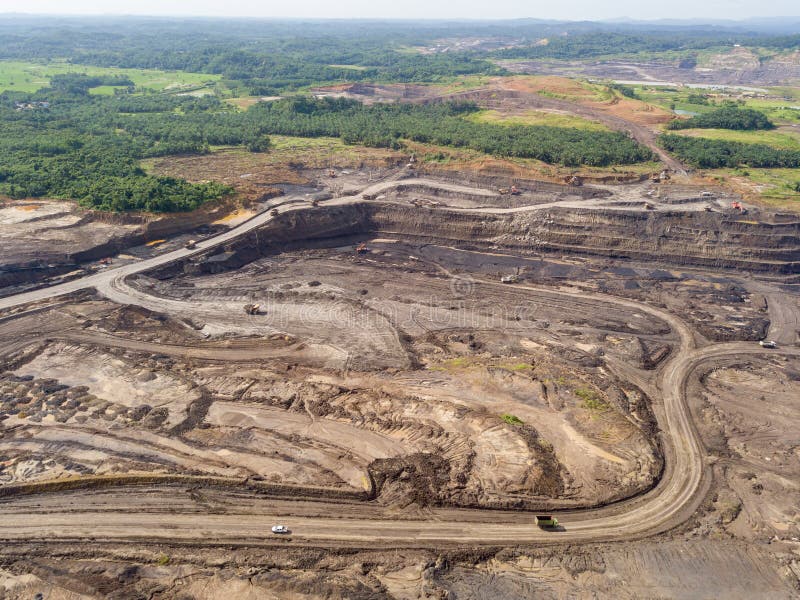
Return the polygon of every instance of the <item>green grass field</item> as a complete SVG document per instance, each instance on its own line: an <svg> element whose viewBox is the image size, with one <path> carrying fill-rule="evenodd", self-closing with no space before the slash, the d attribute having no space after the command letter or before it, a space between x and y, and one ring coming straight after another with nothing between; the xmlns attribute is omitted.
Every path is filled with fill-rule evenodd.
<svg viewBox="0 0 800 600"><path fill-rule="evenodd" d="M776 124L793 124L800 123L800 110L789 107L800 107L800 99L784 100L762 99L748 99L745 106L761 111ZM785 94L790 98L793 94ZM794 91L800 94L800 89Z"/></svg>
<svg viewBox="0 0 800 600"><path fill-rule="evenodd" d="M58 61L40 63L15 61L0 61L0 92L5 91L34 92L48 85L50 77L60 74L71 73L78 73L90 75L123 75L129 77L137 87L161 91L169 90L182 91L191 90L212 84L221 79L220 75L141 69L106 68L72 64ZM92 89L93 94L114 94L112 85Z"/></svg>
<svg viewBox="0 0 800 600"><path fill-rule="evenodd" d="M332 64L328 67L348 70L359 71L366 71L369 67L356 65L336 64Z"/></svg>
<svg viewBox="0 0 800 600"><path fill-rule="evenodd" d="M754 144L763 144L777 148L796 150L800 150L800 127L797 132L771 131L739 131L719 129L692 129L680 130L673 132L682 135Z"/></svg>
<svg viewBox="0 0 800 600"><path fill-rule="evenodd" d="M506 125L529 125L534 126L538 125L565 128L574 128L595 131L608 131L607 127L600 123L572 115L531 110L519 115L506 115L496 110L482 110L467 117L470 121Z"/></svg>

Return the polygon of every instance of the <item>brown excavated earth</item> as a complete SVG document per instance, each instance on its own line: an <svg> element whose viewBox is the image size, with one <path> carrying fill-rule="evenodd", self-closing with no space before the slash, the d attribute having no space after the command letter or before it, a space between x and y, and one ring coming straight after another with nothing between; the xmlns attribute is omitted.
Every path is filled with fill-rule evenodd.
<svg viewBox="0 0 800 600"><path fill-rule="evenodd" d="M400 178L368 200L283 212L243 237L152 271L0 314L0 538L0 597L55 598L562 598L794 598L800 588L796 439L800 308L791 282L797 271L798 223L789 216L758 211L742 216L680 184L577 187L483 174ZM708 493L698 496L698 507L657 536L620 543L561 544L553 531L539 544L493 546L485 541L532 523L534 511L562 510L566 536L580 528L578 508L598 506L610 518L640 504L669 471L662 376L685 347L736 349L702 361L684 383L708 476ZM470 541L431 547L424 534L445 524ZM414 531L402 550L374 536L377 527L392 537ZM297 532L283 537L270 535L264 517L285 523ZM336 178L336 185L365 188L362 172ZM780 341L772 356L755 343L767 335ZM513 181L523 189L518 197L492 191ZM261 305L257 315L242 310L249 302ZM307 172L309 182L325 181L320 172ZM500 283L512 273L519 283Z"/></svg>

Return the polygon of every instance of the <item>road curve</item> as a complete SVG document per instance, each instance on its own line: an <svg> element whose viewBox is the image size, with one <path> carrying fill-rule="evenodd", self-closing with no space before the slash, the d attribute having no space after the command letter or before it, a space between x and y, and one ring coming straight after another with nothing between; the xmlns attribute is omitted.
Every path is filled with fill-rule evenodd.
<svg viewBox="0 0 800 600"><path fill-rule="evenodd" d="M668 530L691 516L704 497L707 469L686 411L681 411L683 418L668 435L677 442L669 475L629 511L621 506L563 513L564 530L557 533L539 530L517 512L471 509L428 509L419 517L393 514L392 509L371 503L339 502L256 498L242 502L241 493L212 492L210 501L236 506L210 514L176 487L137 487L99 491L82 490L9 499L0 504L0 538L9 541L62 541L94 538L115 541L157 540L196 544L262 543L271 524L284 522L293 530L292 543L318 545L346 544L361 547L438 547L450 545L509 545L555 543L579 543L637 539ZM666 378L677 377L676 393L665 399L665 412L677 400L685 410L682 391L690 374L708 360L763 352L750 344L734 343L692 351L681 357L665 374ZM792 351L786 354L800 357L800 352Z"/></svg>
<svg viewBox="0 0 800 600"><path fill-rule="evenodd" d="M175 501L175 489L166 487L145 491L135 488L118 491L83 490L30 497L7 498L0 503L0 538L8 540L66 540L96 538L119 540L159 539L200 543L257 542L271 523L286 522L294 531L292 540L299 543L325 544L337 542L368 546L380 545L439 546L450 544L479 544L502 545L533 543L590 542L641 538L668 530L689 518L705 497L709 482L709 469L700 439L690 418L686 388L692 373L708 361L769 352L751 343L726 343L696 348L692 330L678 317L644 303L593 293L561 292L535 286L517 285L514 289L537 291L606 304L610 303L649 314L668 323L679 339L679 346L660 370L658 384L663 402L661 426L667 467L659 483L644 495L612 506L564 513L565 530L557 533L538 530L525 518L499 518L497 511L480 510L432 509L416 520L392 514L387 508L371 502L347 503L255 499L249 507L240 508L238 502L217 514L209 514L195 506ZM270 215L262 214L236 228L199 244L196 250L181 249L142 262L110 270L75 281L0 300L0 308L8 308L92 287L100 289L133 274L199 253L236 238L269 221ZM325 204L343 204L362 200L361 195L332 201ZM800 357L800 350L782 349L777 353ZM299 210L309 205L298 202L283 210ZM392 184L387 181L364 191L368 193ZM151 506L146 518L141 517L142 506ZM479 281L477 285L503 285L496 282ZM124 286L115 290L124 296ZM126 299L136 304L135 295Z"/></svg>

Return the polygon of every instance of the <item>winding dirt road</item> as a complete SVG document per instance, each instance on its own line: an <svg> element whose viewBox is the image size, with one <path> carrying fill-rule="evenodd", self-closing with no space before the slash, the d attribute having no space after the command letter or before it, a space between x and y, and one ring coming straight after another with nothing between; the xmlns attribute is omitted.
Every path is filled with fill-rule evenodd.
<svg viewBox="0 0 800 600"><path fill-rule="evenodd" d="M507 545L639 539L680 525L694 513L706 495L710 481L707 459L687 406L687 383L694 372L710 361L739 356L773 353L799 357L800 349L765 350L751 343L729 343L696 347L694 332L677 316L646 304L601 294L566 292L518 284L514 288L597 303L599 311L610 303L634 311L646 313L669 324L680 343L660 370L657 385L663 405L659 411L666 468L658 484L646 494L606 507L560 513L564 531L552 532L538 530L524 513L452 509L428 509L412 515L369 501L310 501L306 499L266 498L240 490L209 489L202 505L175 485L73 491L4 498L0 503L0 538L9 541L43 540L56 541L96 539L133 542L158 539L197 544L242 543L287 543L267 534L270 525L283 521L293 530L292 543L326 545L442 547L451 544ZM200 243L195 251L183 249L60 285L0 300L0 310L93 287L122 303L139 304L141 291L128 295L125 277L196 254L236 238L273 218L265 212L226 233ZM796 323L797 315L784 314L788 307L776 304L783 311L775 323ZM307 203L291 200L282 210L311 210ZM364 200L362 195L325 202L330 206ZM369 194L393 184L387 181L364 191ZM503 284L478 280L475 285L498 286ZM199 350L186 348L186 355L195 355ZM147 304L158 304L159 299L151 296ZM182 352L180 347L169 347L170 353ZM461 186L442 186L456 192ZM215 358L225 360L227 356L216 354Z"/></svg>

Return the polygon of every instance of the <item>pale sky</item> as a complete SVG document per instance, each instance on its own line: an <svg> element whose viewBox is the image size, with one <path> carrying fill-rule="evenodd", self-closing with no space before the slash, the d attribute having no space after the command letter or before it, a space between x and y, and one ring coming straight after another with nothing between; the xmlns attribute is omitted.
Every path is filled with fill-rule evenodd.
<svg viewBox="0 0 800 600"><path fill-rule="evenodd" d="M0 13L91 14L172 15L337 18L473 18L478 19L533 18L573 20L590 20L614 18L655 19L741 19L751 17L800 16L800 3L796 0L673 0L667 2L648 2L644 0L548 0L463 0L440 2L428 0L128 0L0 0Z"/></svg>

